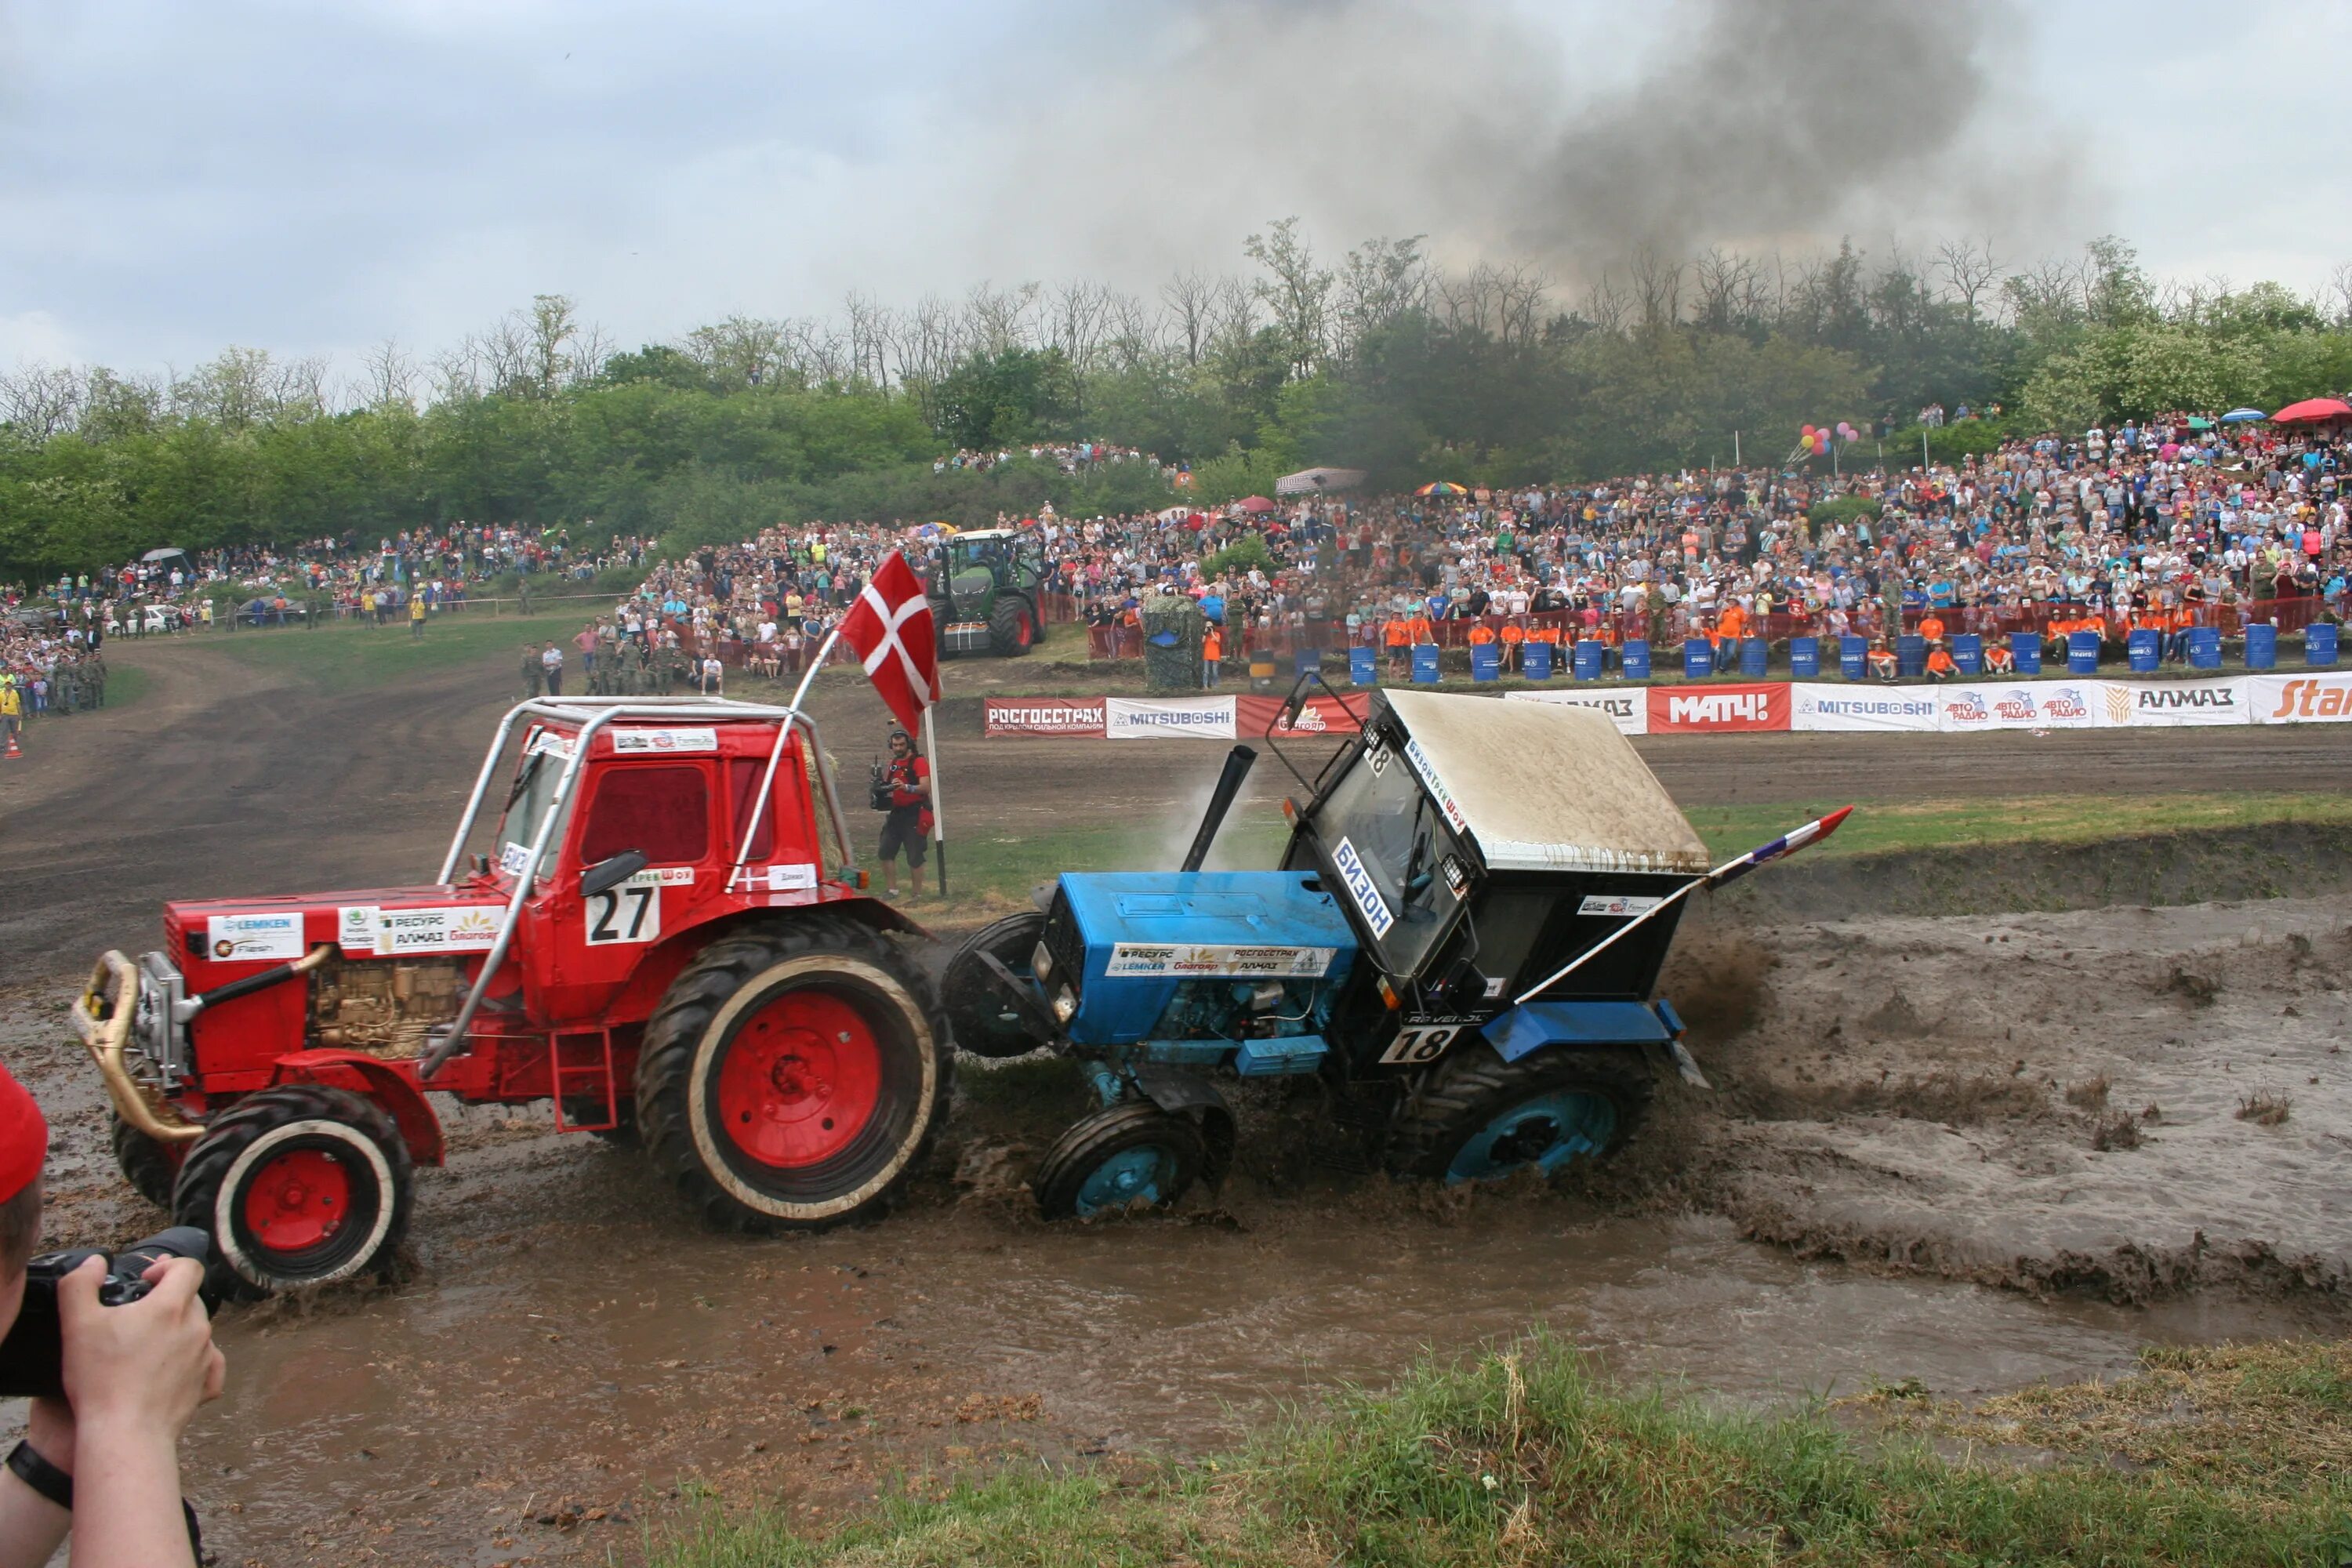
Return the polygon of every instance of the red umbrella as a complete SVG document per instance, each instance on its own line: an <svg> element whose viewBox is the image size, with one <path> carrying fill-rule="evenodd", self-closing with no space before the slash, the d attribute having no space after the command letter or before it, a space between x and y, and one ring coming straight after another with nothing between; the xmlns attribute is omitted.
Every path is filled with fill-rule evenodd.
<svg viewBox="0 0 2352 1568"><path fill-rule="evenodd" d="M1251 496L1234 504L1234 510L1253 514L1269 512L1277 510L1276 502L1261 496ZM2346 412L2352 413L2352 409Z"/></svg>
<svg viewBox="0 0 2352 1568"><path fill-rule="evenodd" d="M2314 398L2294 403L2274 414L2272 418L2274 423L2311 423L2339 419L2352 419L2352 405L2336 398Z"/></svg>

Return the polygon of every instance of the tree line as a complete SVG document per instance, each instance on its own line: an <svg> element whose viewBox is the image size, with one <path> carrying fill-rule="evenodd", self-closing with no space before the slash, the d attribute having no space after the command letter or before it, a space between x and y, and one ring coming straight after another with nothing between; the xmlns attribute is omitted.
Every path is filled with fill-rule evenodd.
<svg viewBox="0 0 2352 1568"><path fill-rule="evenodd" d="M1574 297L1525 265L1434 266L1422 237L1370 240L1327 261L1287 219L1246 240L1242 273L1178 272L1149 298L1093 283L991 285L894 310L857 294L828 319L727 318L669 342L624 350L564 297L547 294L428 359L383 342L352 370L236 347L184 374L142 376L96 366L27 365L0 376L0 577L84 570L165 543L194 549L336 536L365 540L460 519L702 542L815 517L983 521L1004 510L1129 510L1169 504L1168 479L1146 463L1064 467L1025 458L1032 443L1112 442L1190 468L1189 496L1209 503L1266 491L1280 474L1312 463L1366 468L1381 489L1443 477L1473 483L1538 482L1784 458L1804 422L1907 428L1928 403L2000 414L1937 434L1942 448L1988 445L2002 432L2286 400L2352 386L2352 266L2307 297L2278 284L2155 279L2120 239L2095 240L2078 256L2011 267L1985 242L1948 242L1927 256L1839 250L1799 260L1713 250L1690 258L1639 254ZM1008 452L1007 464L938 467L950 454Z"/></svg>

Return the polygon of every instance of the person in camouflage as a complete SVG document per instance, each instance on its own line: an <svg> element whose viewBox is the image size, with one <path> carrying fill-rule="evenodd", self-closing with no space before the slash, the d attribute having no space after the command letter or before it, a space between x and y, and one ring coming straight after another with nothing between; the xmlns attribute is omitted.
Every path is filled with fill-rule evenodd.
<svg viewBox="0 0 2352 1568"><path fill-rule="evenodd" d="M536 643L526 643L521 657L521 670L526 689L526 699L536 700L544 695L544 668L540 646Z"/></svg>

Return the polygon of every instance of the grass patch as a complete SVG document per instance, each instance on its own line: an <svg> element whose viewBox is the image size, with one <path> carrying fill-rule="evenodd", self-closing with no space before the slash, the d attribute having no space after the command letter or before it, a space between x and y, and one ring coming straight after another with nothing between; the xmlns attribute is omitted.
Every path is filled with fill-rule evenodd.
<svg viewBox="0 0 2352 1568"><path fill-rule="evenodd" d="M2352 824L2352 795L2251 792L2210 792L2143 796L2134 801L2126 820L2106 798L2075 795L1862 803L1835 836L1810 857L2025 842L2075 843L2116 837L2123 830L2140 835L2290 823L2330 825ZM1685 812L1718 861L1752 847L1847 802L1823 800L1772 805L1694 806Z"/></svg>
<svg viewBox="0 0 2352 1568"><path fill-rule="evenodd" d="M1175 868L1190 841L1189 826L1177 842L1167 828L1112 825L1076 827L1043 834L1014 834L994 826L980 828L958 839L951 817L949 847L950 883L959 907L971 899L992 899L1007 913L1031 907L1032 888L1064 872ZM1288 830L1278 816L1246 815L1237 810L1222 829L1211 868L1273 868L1277 862Z"/></svg>
<svg viewBox="0 0 2352 1568"><path fill-rule="evenodd" d="M387 684L465 665L492 662L520 689L520 658L524 644L571 637L606 605L576 599L526 617L477 607L431 617L423 638L413 638L405 620L377 626L351 620L322 625L314 630L302 626L220 629L201 636L201 642L252 667L290 675L321 689L337 691ZM585 682L579 656L567 643L568 673L575 682Z"/></svg>
<svg viewBox="0 0 2352 1568"><path fill-rule="evenodd" d="M1243 1455L1118 1477L1093 1470L1055 1477L1020 1471L936 1489L923 1479L821 1540L797 1536L781 1512L704 1518L653 1551L659 1568L813 1564L1200 1563L1249 1567L1334 1563L1400 1564L1700 1563L2336 1563L2348 1546L2341 1347L2279 1347L2253 1365L2152 1363L2140 1378L2110 1389L2044 1390L2053 1412L1952 1414L1913 1397L1880 1402L1886 1431L1856 1436L1824 1409L1729 1414L1658 1391L1625 1392L1600 1378L1573 1349L1542 1338L1468 1363L1419 1366L1391 1393L1345 1394L1328 1412L1290 1417ZM2057 1455L2039 1468L1939 1457L1925 1441L1975 1419ZM2212 1421L2168 1419L2183 1399L2211 1399Z"/></svg>

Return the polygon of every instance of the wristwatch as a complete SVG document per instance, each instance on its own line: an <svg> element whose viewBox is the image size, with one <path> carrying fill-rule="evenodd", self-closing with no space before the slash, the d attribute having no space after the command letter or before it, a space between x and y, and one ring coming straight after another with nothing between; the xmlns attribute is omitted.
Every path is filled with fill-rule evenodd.
<svg viewBox="0 0 2352 1568"><path fill-rule="evenodd" d="M29 1440L21 1440L6 1456L5 1467L30 1489L54 1505L70 1511L73 1505L73 1479L69 1473L58 1468L32 1447Z"/></svg>

